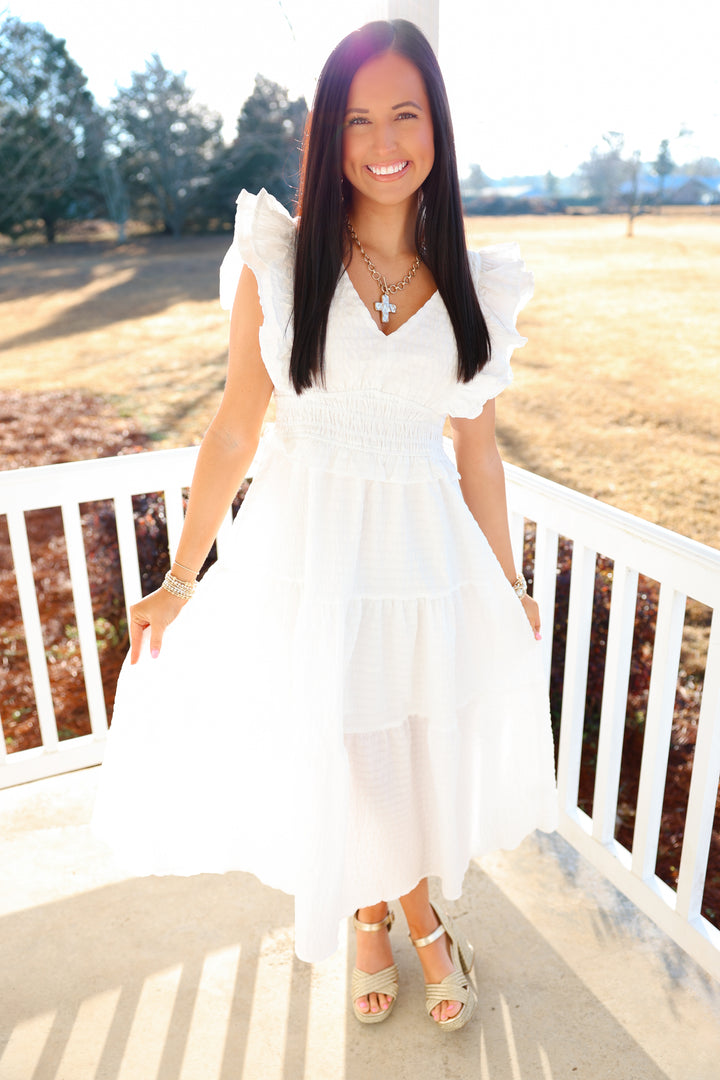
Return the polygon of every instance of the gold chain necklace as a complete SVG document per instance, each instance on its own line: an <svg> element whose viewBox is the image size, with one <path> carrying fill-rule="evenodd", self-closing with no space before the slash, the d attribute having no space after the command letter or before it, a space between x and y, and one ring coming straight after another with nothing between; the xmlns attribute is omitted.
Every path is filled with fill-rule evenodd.
<svg viewBox="0 0 720 1080"><path fill-rule="evenodd" d="M396 313L396 306L390 302L390 294L395 294L411 283L420 265L420 258L417 254L415 260L403 279L397 283L388 285L386 278L380 273L364 249L350 221L346 218L346 225L351 237L357 245L372 277L379 284L381 291L381 300L374 304L375 310L381 313L381 323L388 323L390 313Z"/></svg>

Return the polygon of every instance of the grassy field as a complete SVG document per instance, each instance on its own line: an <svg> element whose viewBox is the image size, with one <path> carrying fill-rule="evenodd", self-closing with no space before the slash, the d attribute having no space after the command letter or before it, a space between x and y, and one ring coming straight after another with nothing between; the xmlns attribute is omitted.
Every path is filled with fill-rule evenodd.
<svg viewBox="0 0 720 1080"><path fill-rule="evenodd" d="M635 238L627 239L622 217L562 217L478 218L467 222L471 246L516 239L536 277L536 297L521 317L521 329L531 341L515 358L516 383L499 402L499 438L505 459L713 546L719 543L717 500L720 471L720 331L718 315L720 272L720 215L706 212L644 216L637 221ZM121 249L102 243L39 248L0 256L0 389L27 391L67 388L98 392L152 435L158 446L176 446L198 441L219 400L224 378L227 320L216 299L217 268L228 240L212 236L174 241L163 238L137 239Z"/></svg>
<svg viewBox="0 0 720 1080"><path fill-rule="evenodd" d="M530 342L516 357L516 383L499 404L500 439L507 460L713 546L720 542L717 507L720 474L720 321L718 303L720 276L720 216L665 216L641 217L633 239L626 238L624 219L612 217L536 218L497 221L475 219L470 225L471 242L481 244L506 238L517 239L536 278L536 296L521 317L521 329Z"/></svg>

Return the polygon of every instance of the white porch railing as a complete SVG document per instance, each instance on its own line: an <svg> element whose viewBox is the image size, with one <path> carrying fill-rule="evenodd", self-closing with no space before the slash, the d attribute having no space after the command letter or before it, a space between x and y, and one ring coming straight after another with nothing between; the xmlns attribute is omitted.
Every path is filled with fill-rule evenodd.
<svg viewBox="0 0 720 1080"><path fill-rule="evenodd" d="M720 978L720 933L701 913L720 772L720 553L512 466L507 466L511 529L519 563L525 519L536 523L534 591L542 612L544 661L550 675L559 535L573 540L573 549L558 766L561 833L716 978ZM155 452L0 473L0 515L6 515L43 746L10 754L0 745L0 788L94 764L101 761L107 724L80 512L81 504L114 499L122 577L127 605L142 594L131 496L164 491L170 553L177 547L183 516L182 489L189 485L197 450L187 449ZM61 507L92 734L64 740L59 739L24 514L33 509ZM686 600L689 596L710 607L713 614L677 888L675 893L655 872ZM614 839L637 586L639 572L661 583L632 853ZM614 560L613 580L592 817L577 806L597 552ZM221 549L230 523L229 514L217 539Z"/></svg>
<svg viewBox="0 0 720 1080"><path fill-rule="evenodd" d="M33 468L0 473L0 515L6 516L42 742L42 746L7 754L4 739L0 748L0 788L100 763L108 726L81 522L80 505L113 499L126 608L142 596L132 495L163 491L170 550L175 553L183 521L182 489L189 486L197 454L197 447ZM59 738L25 520L28 511L57 506L61 508L91 730L91 734L63 741ZM230 524L229 517L218 537L219 547ZM0 721L4 704L0 697Z"/></svg>
<svg viewBox="0 0 720 1080"><path fill-rule="evenodd" d="M536 522L535 579L534 594L540 605L544 632L545 663L549 674L556 577L558 535L572 539L573 549L558 763L559 831L680 945L720 979L720 933L701 913L720 777L720 552L517 468L506 466L513 541L518 559L522 544L524 518ZM689 596L713 611L676 893L655 874L686 603ZM660 589L632 851L615 841L614 835L639 572L658 581ZM613 583L607 644L592 818L577 806L596 560L598 552L614 560Z"/></svg>

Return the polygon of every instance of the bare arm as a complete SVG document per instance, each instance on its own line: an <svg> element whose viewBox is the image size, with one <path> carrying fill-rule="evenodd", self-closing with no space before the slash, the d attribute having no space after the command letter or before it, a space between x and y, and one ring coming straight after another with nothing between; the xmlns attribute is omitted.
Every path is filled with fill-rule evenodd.
<svg viewBox="0 0 720 1080"><path fill-rule="evenodd" d="M272 391L272 383L260 356L259 330L263 320L256 280L251 270L245 266L241 275L231 316L228 370L225 389L220 406L202 441L193 478L187 512L172 573L181 580L192 580L192 576L184 567L198 569L204 561L230 505L251 463L257 447L262 424ZM149 627L151 655L157 656L165 630L186 602L160 589L130 608L131 663L136 663L140 654L143 631Z"/></svg>
<svg viewBox="0 0 720 1080"><path fill-rule="evenodd" d="M462 494L467 505L488 541L508 580L513 583L518 577L512 551L509 530L504 471L495 436L495 401L491 400L486 403L481 415L473 419L450 418L457 466ZM521 601L536 637L539 637L540 623L538 606L531 597L527 596Z"/></svg>
<svg viewBox="0 0 720 1080"><path fill-rule="evenodd" d="M272 390L272 383L261 359L259 337L262 315L255 277L246 266L241 275L231 316L228 370L225 389L220 406L202 441L192 483L187 514L177 553L178 561L198 569L204 561L231 502L244 478L256 451L262 425Z"/></svg>

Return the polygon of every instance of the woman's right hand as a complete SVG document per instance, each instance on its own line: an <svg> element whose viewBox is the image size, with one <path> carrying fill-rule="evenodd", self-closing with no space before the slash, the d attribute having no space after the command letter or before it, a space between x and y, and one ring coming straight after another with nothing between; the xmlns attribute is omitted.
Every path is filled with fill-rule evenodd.
<svg viewBox="0 0 720 1080"><path fill-rule="evenodd" d="M130 662L134 665L140 657L144 633L148 628L150 631L150 654L154 659L159 655L165 630L176 617L187 601L173 595L163 588L160 588L130 607L130 621L129 628L131 645Z"/></svg>
<svg viewBox="0 0 720 1080"><path fill-rule="evenodd" d="M230 505L252 462L273 388L272 381L262 358L259 339L263 318L256 277L246 264L242 270L231 317L230 348L227 380L221 404L202 441L194 473L187 512L177 553L184 563L177 563L179 580L187 581L187 567L200 567L212 544ZM165 630L175 619L186 601L161 588L130 607L131 665L140 659L145 630L150 632L150 652L153 659L159 655Z"/></svg>

